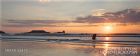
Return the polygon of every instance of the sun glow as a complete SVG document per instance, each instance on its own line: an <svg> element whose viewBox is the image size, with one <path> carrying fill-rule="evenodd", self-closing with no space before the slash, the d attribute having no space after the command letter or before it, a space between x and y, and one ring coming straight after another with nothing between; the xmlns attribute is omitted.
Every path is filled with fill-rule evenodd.
<svg viewBox="0 0 140 56"><path fill-rule="evenodd" d="M105 26L105 28L104 26L105 30L110 31L108 30L112 30L112 26Z"/></svg>
<svg viewBox="0 0 140 56"><path fill-rule="evenodd" d="M41 2L49 2L51 0L38 0Z"/></svg>
<svg viewBox="0 0 140 56"><path fill-rule="evenodd" d="M106 25L105 27L104 25L103 31L104 29L104 33L111 33L113 30L113 26L111 25Z"/></svg>

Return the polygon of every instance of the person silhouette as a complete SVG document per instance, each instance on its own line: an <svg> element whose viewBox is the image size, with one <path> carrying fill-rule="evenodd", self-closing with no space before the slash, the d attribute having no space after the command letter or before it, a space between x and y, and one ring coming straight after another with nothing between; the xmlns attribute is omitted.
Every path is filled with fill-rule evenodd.
<svg viewBox="0 0 140 56"><path fill-rule="evenodd" d="M96 34L93 34L92 36L92 40L96 40Z"/></svg>
<svg viewBox="0 0 140 56"><path fill-rule="evenodd" d="M96 46L96 34L93 34L92 37L93 42L92 42L94 49Z"/></svg>

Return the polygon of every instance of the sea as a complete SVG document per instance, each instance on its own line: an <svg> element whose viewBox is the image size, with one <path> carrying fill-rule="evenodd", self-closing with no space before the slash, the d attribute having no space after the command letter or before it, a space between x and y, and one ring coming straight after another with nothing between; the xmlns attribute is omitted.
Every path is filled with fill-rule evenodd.
<svg viewBox="0 0 140 56"><path fill-rule="evenodd" d="M82 37L76 37L78 38L82 38L82 40L71 40L67 41L61 40L41 40L43 39L39 40L35 39L34 40L24 39L0 39L0 56L140 56L140 37L97 37L96 40L91 40L90 38L86 39ZM33 38L35 36L29 36L29 37ZM26 38L27 36L21 36ZM74 37L70 37L68 38L72 38ZM8 37L10 37L9 35ZM49 36L48 38L50 38Z"/></svg>

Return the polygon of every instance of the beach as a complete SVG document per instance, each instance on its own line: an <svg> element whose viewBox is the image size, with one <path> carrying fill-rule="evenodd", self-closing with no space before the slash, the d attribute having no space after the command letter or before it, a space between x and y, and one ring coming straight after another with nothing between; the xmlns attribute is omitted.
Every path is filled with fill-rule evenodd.
<svg viewBox="0 0 140 56"><path fill-rule="evenodd" d="M0 46L1 52L1 56L139 56L140 54L140 42L138 37L130 37L134 39L133 40L136 40L136 42L132 41L128 41L128 40L132 40L130 39L125 37L126 38L121 38L113 39L113 37L109 37L108 36L108 40L112 40L110 39L112 38L113 41L94 41L90 40L92 41L87 40L77 41L54 41L38 40L25 40L27 39L21 40L0 40L1 46L0 44L1 48ZM103 38L107 39L104 37L97 37L97 40L103 40ZM122 39L124 40L122 41L117 42L117 39L119 40ZM127 41L123 41L125 40L127 40Z"/></svg>

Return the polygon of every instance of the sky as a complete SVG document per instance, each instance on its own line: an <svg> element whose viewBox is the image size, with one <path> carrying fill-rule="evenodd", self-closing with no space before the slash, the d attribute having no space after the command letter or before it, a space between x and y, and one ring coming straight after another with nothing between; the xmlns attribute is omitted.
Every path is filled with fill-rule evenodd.
<svg viewBox="0 0 140 56"><path fill-rule="evenodd" d="M1 18L0 24L1 22L1 30L11 33L25 32L33 30L45 30L51 32L63 31L64 30L69 33L140 33L140 1L138 0L115 0L117 1L111 0L2 0L0 4L1 4L0 8L1 12L0 13L1 13L0 20Z"/></svg>

